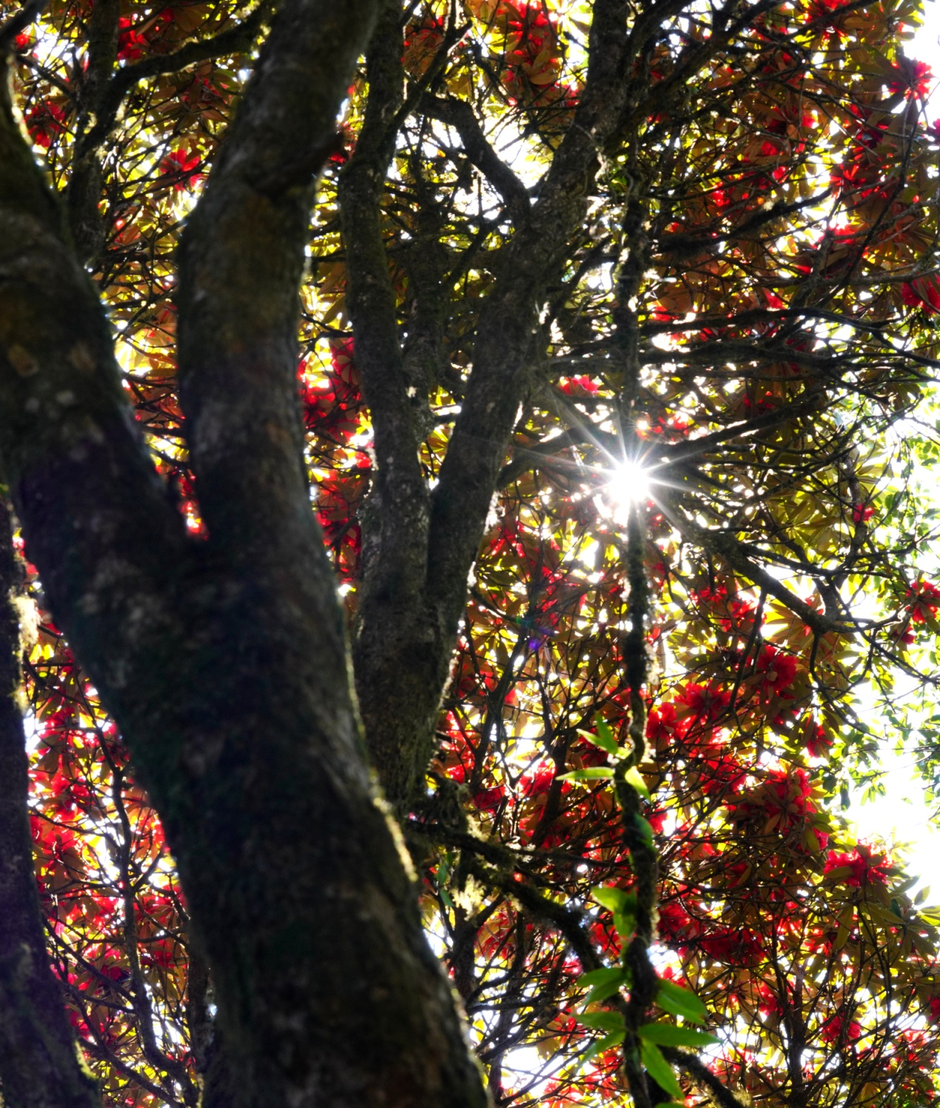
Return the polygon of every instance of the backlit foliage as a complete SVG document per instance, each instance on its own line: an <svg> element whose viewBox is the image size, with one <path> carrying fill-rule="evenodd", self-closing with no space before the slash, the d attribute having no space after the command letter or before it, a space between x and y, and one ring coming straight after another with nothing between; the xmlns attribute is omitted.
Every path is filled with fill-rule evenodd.
<svg viewBox="0 0 940 1108"><path fill-rule="evenodd" d="M874 833L858 842L841 815L839 796L873 768L880 733L893 740L920 724L928 763L940 747L915 695L934 690L940 579L932 547L936 519L919 492L938 453L931 414L919 408L937 363L937 123L927 113L928 69L901 49L919 14L912 0L695 3L636 4L631 107L602 163L587 221L553 265L530 366L531 381L476 567L424 801L404 828L421 873L423 917L462 998L498 1104L626 1103L617 1045L579 1059L604 1033L609 997L585 1007L580 975L616 961L623 937L591 889L632 889L634 876L610 782L561 778L609 760L586 736L604 725L627 743L627 504L618 471L628 461L644 466L650 487L637 490L650 584L646 808L661 854L657 966L703 999L718 1043L678 1069L690 1106L718 1095L709 1071L746 1102L816 1108L934 1103L940 998L937 916L922 907L900 862ZM434 482L466 384L480 306L573 117L585 73L591 5L583 0L471 0L406 4L403 56L408 91L381 211L405 347L421 370L425 477ZM80 1039L110 1104L195 1104L211 1034L211 982L187 943L186 912L155 816L135 783L121 742L42 607L41 583L31 583L42 624L29 656L28 690L35 730L33 814L38 873L54 959ZM175 394L174 252L183 218L207 175L251 63L250 47L162 64L175 51L230 29L249 12L233 3L121 3L114 44L118 74L138 73L115 120L90 118L84 105L103 31L90 0L58 1L17 42L16 97L33 144L77 207L76 160L93 151L103 173L83 245L117 333L126 386L168 485L198 535L202 530ZM364 74L354 82L314 207L297 379L317 510L354 626L372 480L371 430L347 314L336 183L355 152L368 89Z"/></svg>

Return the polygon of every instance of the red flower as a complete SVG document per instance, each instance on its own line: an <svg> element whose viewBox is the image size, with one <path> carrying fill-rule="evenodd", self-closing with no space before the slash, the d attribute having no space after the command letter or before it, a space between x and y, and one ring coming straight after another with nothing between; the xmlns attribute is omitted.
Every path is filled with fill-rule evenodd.
<svg viewBox="0 0 940 1108"><path fill-rule="evenodd" d="M887 886L888 881L887 868L892 864L883 853L873 854L870 847L864 844L858 844L853 852L844 852L830 851L824 867L824 873L828 874L836 870L848 870L843 879L846 885L859 888L877 885Z"/></svg>
<svg viewBox="0 0 940 1108"><path fill-rule="evenodd" d="M753 965L762 956L762 949L758 935L740 929L720 930L699 940L700 948L713 959L734 966L742 966Z"/></svg>
<svg viewBox="0 0 940 1108"><path fill-rule="evenodd" d="M587 396L592 396L597 393L600 386L587 375L561 378L559 382L559 388L564 392L574 397Z"/></svg>
<svg viewBox="0 0 940 1108"><path fill-rule="evenodd" d="M765 1014L774 1017L778 1017L783 1015L784 1010L777 995L771 987L765 983L761 983L759 990L759 1010Z"/></svg>
<svg viewBox="0 0 940 1108"><path fill-rule="evenodd" d="M666 748L677 734L681 736L685 726L677 717L675 705L667 701L659 707L649 711L647 720L646 731L647 738L651 746L657 749Z"/></svg>
<svg viewBox="0 0 940 1108"><path fill-rule="evenodd" d="M761 675L760 688L765 694L773 694L784 696L793 683L796 675L797 663L794 657L784 653L771 645L765 645L760 653L755 666L756 673Z"/></svg>
<svg viewBox="0 0 940 1108"><path fill-rule="evenodd" d="M676 697L676 701L680 706L680 715L685 716L695 716L697 721L713 723L723 718L731 700L731 694L716 682L710 682L707 686L691 683L681 687Z"/></svg>
<svg viewBox="0 0 940 1108"><path fill-rule="evenodd" d="M706 796L731 797L745 784L747 776L745 771L731 758L718 753L716 756L706 758L700 768L700 786Z"/></svg>
<svg viewBox="0 0 940 1108"><path fill-rule="evenodd" d="M42 101L25 113L25 122L30 135L35 144L45 149L49 148L56 137L65 130L66 110L60 105L50 101Z"/></svg>
<svg viewBox="0 0 940 1108"><path fill-rule="evenodd" d="M824 758L832 744L832 737L826 733L824 726L810 719L804 730L804 735L807 751L812 758Z"/></svg>
<svg viewBox="0 0 940 1108"><path fill-rule="evenodd" d="M174 19L174 14L172 8L165 8L157 15L135 25L133 16L121 16L118 23L119 29L117 55L118 60L132 62L138 60L147 49L159 38Z"/></svg>
<svg viewBox="0 0 940 1108"><path fill-rule="evenodd" d="M506 794L504 786L497 786L492 788L482 790L474 795L473 800L476 807L484 811L493 812L497 810L505 799Z"/></svg>
<svg viewBox="0 0 940 1108"><path fill-rule="evenodd" d="M658 921L657 928L658 934L662 941L667 943L680 944L697 933L697 925L679 903L672 902L659 905L658 911Z"/></svg>
<svg viewBox="0 0 940 1108"><path fill-rule="evenodd" d="M406 71L412 78L419 79L424 75L444 40L445 26L443 20L429 15L411 22L406 27L404 42L404 53L401 61Z"/></svg>
<svg viewBox="0 0 940 1108"><path fill-rule="evenodd" d="M928 618L935 616L940 605L940 587L926 581L918 580L907 591L906 598L910 609L912 622L922 623Z"/></svg>
<svg viewBox="0 0 940 1108"><path fill-rule="evenodd" d="M908 98L915 96L922 100L928 93L933 77L930 66L923 62L902 57L893 64L893 69L897 71L898 75L896 79L886 82L890 91L896 94L902 93Z"/></svg>
<svg viewBox="0 0 940 1108"><path fill-rule="evenodd" d="M133 18L129 16L121 16L118 23L119 29L118 38L117 59L124 61L134 61L139 59L147 42L146 38L133 28Z"/></svg>
<svg viewBox="0 0 940 1108"><path fill-rule="evenodd" d="M331 368L327 372L327 384L320 386L302 385L302 400L304 408L304 421L307 429L335 442L345 445L358 429L360 412L363 406L358 374L353 357L353 338L331 341ZM306 364L300 363L299 376L306 370Z"/></svg>
<svg viewBox="0 0 940 1108"><path fill-rule="evenodd" d="M841 1016L833 1016L823 1024L819 1036L827 1043L835 1042L843 1037L843 1028L845 1028L845 1038L850 1041L855 1041L861 1036L862 1030L858 1022L852 1021L846 1026Z"/></svg>
<svg viewBox="0 0 940 1108"><path fill-rule="evenodd" d="M903 302L910 308L923 308L929 313L940 312L940 281L937 274L920 277L911 282L904 282L901 286L901 294Z"/></svg>
<svg viewBox="0 0 940 1108"><path fill-rule="evenodd" d="M845 0L811 0L807 13L809 26L817 25L822 30L826 38L836 37L841 38L843 33L839 27L840 15L847 7Z"/></svg>
<svg viewBox="0 0 940 1108"><path fill-rule="evenodd" d="M806 824L806 818L817 810L811 798L812 788L805 769L790 770L778 770L769 772L761 784L726 805L735 823L751 825L761 834L776 833L784 837L795 829L801 833Z"/></svg>
<svg viewBox="0 0 940 1108"><path fill-rule="evenodd" d="M549 791L555 778L555 771L553 766L543 766L530 775L523 775L521 782L523 795L529 797L543 795Z"/></svg>
<svg viewBox="0 0 940 1108"><path fill-rule="evenodd" d="M173 188L178 191L191 187L205 175L198 171L202 161L197 154L188 153L184 148L180 147L166 155L160 162L160 176L171 178Z"/></svg>

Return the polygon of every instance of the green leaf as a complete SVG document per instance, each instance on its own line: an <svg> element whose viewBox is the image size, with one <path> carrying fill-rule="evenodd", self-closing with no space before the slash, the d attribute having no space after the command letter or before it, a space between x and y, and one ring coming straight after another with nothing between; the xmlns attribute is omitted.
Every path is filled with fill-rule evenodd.
<svg viewBox="0 0 940 1108"><path fill-rule="evenodd" d="M615 738L608 724L602 717L595 715L594 720L594 724L597 736L605 744L605 749L609 750L613 747L613 751L619 753L619 748Z"/></svg>
<svg viewBox="0 0 940 1108"><path fill-rule="evenodd" d="M607 735L602 734L599 727L597 735L582 729L577 730L578 735L597 747L614 756L618 756L622 753L615 740L606 727Z"/></svg>
<svg viewBox="0 0 940 1108"><path fill-rule="evenodd" d="M602 967L586 973L581 976L578 980L578 984L583 986L590 987L616 979L621 979L623 976L623 969L619 966L612 967Z"/></svg>
<svg viewBox="0 0 940 1108"><path fill-rule="evenodd" d="M591 986L584 1002L586 1006L605 1000L617 993L626 982L626 975L624 969L618 966L593 971L581 977L579 983Z"/></svg>
<svg viewBox="0 0 940 1108"><path fill-rule="evenodd" d="M658 1047L648 1040L642 1040L641 1045L641 1059L647 1071L664 1091L678 1099L683 1097L682 1089L672 1068L663 1056Z"/></svg>
<svg viewBox="0 0 940 1108"><path fill-rule="evenodd" d="M586 1007L592 1004L606 1000L617 993L626 984L627 976L623 967L618 966L593 971L589 974L583 975L578 982L591 986L589 991L585 998L584 1003Z"/></svg>
<svg viewBox="0 0 940 1108"><path fill-rule="evenodd" d="M607 1010L582 1013L576 1016L578 1023L591 1028L610 1032L618 1031L622 1037L625 1031L623 1016L618 1010Z"/></svg>
<svg viewBox="0 0 940 1108"><path fill-rule="evenodd" d="M593 888L592 895L596 901L613 914L614 918L614 927L621 938L628 938L632 936L635 926L636 898L635 893L629 893L617 887L610 886Z"/></svg>
<svg viewBox="0 0 940 1108"><path fill-rule="evenodd" d="M620 914L632 911L635 900L635 894L631 894L620 888L613 886L594 887L591 891L592 896L596 902L613 913Z"/></svg>
<svg viewBox="0 0 940 1108"><path fill-rule="evenodd" d="M637 1030L638 1037L659 1045L674 1046L686 1046L699 1047L716 1044L720 1041L715 1036L689 1028L658 1022L641 1025Z"/></svg>
<svg viewBox="0 0 940 1108"><path fill-rule="evenodd" d="M624 976L622 975L616 980L594 986L585 998L585 1004L588 1005L604 1001L617 994L626 983Z"/></svg>
<svg viewBox="0 0 940 1108"><path fill-rule="evenodd" d="M582 769L571 771L558 777L559 780L581 781L603 779L611 779L614 775L614 770L610 767L590 767Z"/></svg>
<svg viewBox="0 0 940 1108"><path fill-rule="evenodd" d="M650 793L645 781L636 766L632 766L623 773L623 780L632 786L640 796L645 799L649 799Z"/></svg>
<svg viewBox="0 0 940 1108"><path fill-rule="evenodd" d="M659 988L656 998L656 1003L665 1010L675 1015L696 1023L704 1022L707 1014L707 1010L702 1002L694 993L670 981L661 978L659 982Z"/></svg>

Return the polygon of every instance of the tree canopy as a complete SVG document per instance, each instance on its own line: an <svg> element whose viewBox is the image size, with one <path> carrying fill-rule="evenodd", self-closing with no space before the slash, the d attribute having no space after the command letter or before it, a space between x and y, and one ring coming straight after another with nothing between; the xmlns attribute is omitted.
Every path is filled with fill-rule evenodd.
<svg viewBox="0 0 940 1108"><path fill-rule="evenodd" d="M852 794L875 787L885 741L913 752L929 789L940 776L936 507L940 125L928 115L929 68L903 51L922 14L915 0L262 0L257 5L197 0L0 1L0 52L8 79L0 106L0 461L7 494L0 554L0 1090L5 1108L546 1105L911 1108L937 1101L940 1010L940 913L875 828L860 838L845 812Z"/></svg>

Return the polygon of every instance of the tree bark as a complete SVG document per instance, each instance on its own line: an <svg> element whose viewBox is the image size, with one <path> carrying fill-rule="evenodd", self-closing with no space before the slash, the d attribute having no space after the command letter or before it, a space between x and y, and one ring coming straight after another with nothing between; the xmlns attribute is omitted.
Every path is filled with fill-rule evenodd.
<svg viewBox="0 0 940 1108"><path fill-rule="evenodd" d="M394 826L373 794L352 690L343 615L306 486L295 380L298 301L313 175L324 156L355 60L372 23L374 3L287 0L279 11L206 194L190 220L181 259L180 370L191 457L209 540L192 539L154 472L123 396L105 314L62 229L62 217L14 122L8 101L0 114L0 447L7 478L53 612L130 745L135 766L160 814L215 985L222 1033L240 1104L256 1108L482 1106L487 1100L447 983L423 937L410 870Z"/></svg>
<svg viewBox="0 0 940 1108"><path fill-rule="evenodd" d="M356 356L374 424L378 470L375 512L382 522L363 582L354 652L357 685L370 755L393 810L404 815L424 789L424 775L434 748L435 725L467 592L467 584L521 402L532 385L531 373L545 288L558 272L563 253L584 218L601 155L634 99L646 91L626 77L630 44L624 0L597 0L593 7L588 74L572 124L556 152L533 206L509 168L495 169L496 156L457 104L429 100L426 111L464 129L470 156L495 182L514 218L515 230L491 265L498 276L481 310L467 388L435 490L429 493L418 464L417 404L408 398L418 385L403 371L393 295L380 233L378 194L394 147L396 108L401 96L392 73L402 54L389 46L389 35L376 35L369 59L380 82L371 86L364 132L340 189Z"/></svg>

